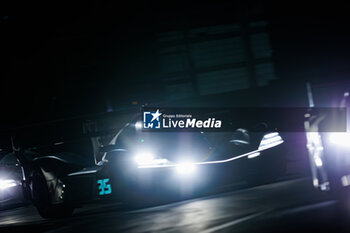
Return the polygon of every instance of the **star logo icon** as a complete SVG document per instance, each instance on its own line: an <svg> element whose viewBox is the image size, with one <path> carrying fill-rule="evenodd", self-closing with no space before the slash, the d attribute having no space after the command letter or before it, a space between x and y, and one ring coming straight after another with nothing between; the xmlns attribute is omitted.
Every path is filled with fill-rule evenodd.
<svg viewBox="0 0 350 233"><path fill-rule="evenodd" d="M151 123L152 122L155 120L159 121L159 116L163 115L161 114L163 113L159 113L159 109L156 109L158 110L154 113L151 113L152 117Z"/></svg>
<svg viewBox="0 0 350 233"><path fill-rule="evenodd" d="M162 113L159 112L159 109L155 110L157 111L144 111L143 114L143 121L144 129L160 129L161 127L161 119Z"/></svg>

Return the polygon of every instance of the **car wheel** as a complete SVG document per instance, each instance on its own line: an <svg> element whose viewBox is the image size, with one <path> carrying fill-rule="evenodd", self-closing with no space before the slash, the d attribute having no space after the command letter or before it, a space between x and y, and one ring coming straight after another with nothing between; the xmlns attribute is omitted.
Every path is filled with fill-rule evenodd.
<svg viewBox="0 0 350 233"><path fill-rule="evenodd" d="M44 218L59 218L68 217L72 215L74 208L74 207L64 204L51 204L50 198L49 191L46 180L42 173L39 171L35 171L33 175L32 182L33 203L37 209L40 215Z"/></svg>

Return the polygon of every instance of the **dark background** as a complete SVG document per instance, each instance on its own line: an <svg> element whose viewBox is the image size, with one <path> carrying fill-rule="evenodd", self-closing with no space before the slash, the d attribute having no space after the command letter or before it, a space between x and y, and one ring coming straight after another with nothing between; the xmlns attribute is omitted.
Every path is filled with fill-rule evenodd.
<svg viewBox="0 0 350 233"><path fill-rule="evenodd" d="M162 87L150 80L149 75L158 68L151 50L154 42L155 33L190 27L230 24L238 21L240 17L245 17L248 21L267 20L270 37L276 74L279 83L301 82L308 80L316 84L322 81L327 82L346 83L350 76L350 50L349 15L345 6L334 2L300 3L292 1L278 3L263 1L214 1L210 3L190 1L132 1L112 1L102 3L98 2L29 4L19 5L10 17L8 12L2 12L1 26L5 40L3 44L6 73L1 80L1 130L10 129L29 124L90 114L107 112L110 104L115 109L127 108L144 103L163 98L164 94L156 94Z"/></svg>

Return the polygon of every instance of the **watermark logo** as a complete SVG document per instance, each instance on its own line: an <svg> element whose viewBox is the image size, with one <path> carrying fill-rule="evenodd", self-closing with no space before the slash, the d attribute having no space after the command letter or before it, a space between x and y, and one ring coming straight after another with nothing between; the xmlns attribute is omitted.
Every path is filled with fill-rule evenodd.
<svg viewBox="0 0 350 233"><path fill-rule="evenodd" d="M146 112L148 111L143 112L143 118L144 128L147 129L160 129L161 127L161 117L162 113L159 112L159 109L156 110L158 111L152 112L153 111Z"/></svg>
<svg viewBox="0 0 350 233"><path fill-rule="evenodd" d="M211 116L200 114L193 115L189 109L185 110L178 109L162 109L161 113L159 109L151 109L143 110L143 129L150 130L156 129L169 130L194 130L199 129L197 130L204 129L220 129L222 124L221 120L216 119L214 116Z"/></svg>
<svg viewBox="0 0 350 233"><path fill-rule="evenodd" d="M237 129L242 128L246 129L251 132L264 132L268 129L274 129L280 132L305 132L304 123L306 113L310 115L308 108L249 108L245 107L241 108L177 108L155 107L143 107L141 110L143 118L139 123L138 128L146 131L189 132L233 132ZM313 114L318 115L333 116L331 117L326 117L323 122L322 132L346 132L347 121L346 108L313 108Z"/></svg>

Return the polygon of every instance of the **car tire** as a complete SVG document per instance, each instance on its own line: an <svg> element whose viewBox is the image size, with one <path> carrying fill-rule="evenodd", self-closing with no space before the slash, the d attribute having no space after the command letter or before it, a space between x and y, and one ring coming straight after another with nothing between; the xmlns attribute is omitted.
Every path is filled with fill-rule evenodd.
<svg viewBox="0 0 350 233"><path fill-rule="evenodd" d="M62 218L71 216L75 208L71 206L66 204L51 204L50 195L49 196L49 191L46 180L43 174L39 171L35 171L32 178L32 185L33 203L37 209L41 217L46 218Z"/></svg>

